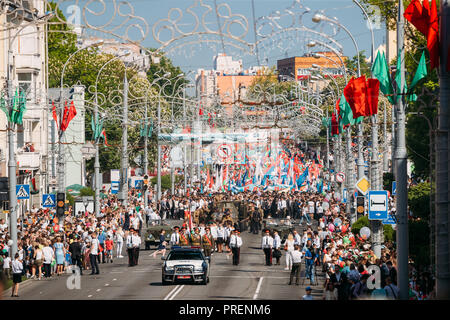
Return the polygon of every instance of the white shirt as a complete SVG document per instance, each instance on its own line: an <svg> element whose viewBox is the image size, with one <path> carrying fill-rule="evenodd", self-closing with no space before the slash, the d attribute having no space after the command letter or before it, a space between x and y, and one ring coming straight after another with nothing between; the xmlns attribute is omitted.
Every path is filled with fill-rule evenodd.
<svg viewBox="0 0 450 320"><path fill-rule="evenodd" d="M175 232L173 233L172 233L170 242L173 244L178 244L179 242L180 237L179 233Z"/></svg>
<svg viewBox="0 0 450 320"><path fill-rule="evenodd" d="M54 253L52 248L48 246L47 246L42 249L42 250L44 257L44 262L45 264L49 264L51 263L53 259Z"/></svg>
<svg viewBox="0 0 450 320"><path fill-rule="evenodd" d="M292 261L294 263L301 263L302 259L301 261L302 256L302 252L301 252L298 250L294 250L288 253L291 255Z"/></svg>
<svg viewBox="0 0 450 320"><path fill-rule="evenodd" d="M270 236L265 236L262 238L262 242L261 245L263 249L268 248L272 248L273 246L273 238L269 235Z"/></svg>
<svg viewBox="0 0 450 320"><path fill-rule="evenodd" d="M3 232L8 226L5 222L4 224L0 224L0 228Z"/></svg>
<svg viewBox="0 0 450 320"><path fill-rule="evenodd" d="M294 236L294 244L296 245L300 245L301 243L301 238L299 234L297 232Z"/></svg>
<svg viewBox="0 0 450 320"><path fill-rule="evenodd" d="M210 229L210 231L214 239L217 239L218 235L217 234L217 226L211 226Z"/></svg>
<svg viewBox="0 0 450 320"><path fill-rule="evenodd" d="M3 264L3 268L5 269L9 269L11 266L11 259L8 255L8 257L4 258Z"/></svg>
<svg viewBox="0 0 450 320"><path fill-rule="evenodd" d="M12 272L13 274L18 273L22 273L23 269L23 265L20 261L20 260L15 259L12 263Z"/></svg>
<svg viewBox="0 0 450 320"><path fill-rule="evenodd" d="M241 237L236 235L232 235L230 239L230 247L233 248L235 247L240 248L242 245L242 241Z"/></svg>
<svg viewBox="0 0 450 320"><path fill-rule="evenodd" d="M279 235L277 234L274 238L273 242L273 246L275 249L279 249L281 245L281 239Z"/></svg>
<svg viewBox="0 0 450 320"><path fill-rule="evenodd" d="M131 236L132 246L136 248L140 247L141 243L141 237L139 236L133 235Z"/></svg>
<svg viewBox="0 0 450 320"><path fill-rule="evenodd" d="M91 244L91 248L90 253L94 255L98 255L99 240L96 238L94 239L92 239Z"/></svg>
<svg viewBox="0 0 450 320"><path fill-rule="evenodd" d="M284 244L286 246L287 244L287 251L290 252L288 251L293 251L294 249L294 240L286 240Z"/></svg>

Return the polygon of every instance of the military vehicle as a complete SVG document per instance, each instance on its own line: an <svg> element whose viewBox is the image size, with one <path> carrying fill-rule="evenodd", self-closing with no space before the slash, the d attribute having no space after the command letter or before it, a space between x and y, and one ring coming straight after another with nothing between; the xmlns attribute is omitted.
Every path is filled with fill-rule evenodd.
<svg viewBox="0 0 450 320"><path fill-rule="evenodd" d="M263 227L261 233L264 234L264 232L267 228L269 230L272 237L274 232L277 231L279 236L280 236L282 242L283 242L287 239L288 235L294 231L295 227L286 225L285 224L271 223L267 220L263 220Z"/></svg>
<svg viewBox="0 0 450 320"><path fill-rule="evenodd" d="M173 231L173 227L169 225L159 224L155 224L157 225L149 226L144 232L143 238L145 242L145 250L150 250L151 246L154 246L158 247L160 242L159 239L161 231L161 230L165 230L166 231L165 236L167 242L169 242L170 238L171 235Z"/></svg>

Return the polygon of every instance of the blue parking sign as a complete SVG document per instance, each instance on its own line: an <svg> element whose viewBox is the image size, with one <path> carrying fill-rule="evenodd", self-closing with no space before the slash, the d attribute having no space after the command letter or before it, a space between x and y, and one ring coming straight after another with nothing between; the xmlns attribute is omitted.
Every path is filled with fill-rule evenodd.
<svg viewBox="0 0 450 320"><path fill-rule="evenodd" d="M388 198L387 191L382 190L380 191L369 191L368 196L368 220L383 220L388 218Z"/></svg>
<svg viewBox="0 0 450 320"><path fill-rule="evenodd" d="M392 184L392 194L393 196L396 195L396 181L393 181Z"/></svg>

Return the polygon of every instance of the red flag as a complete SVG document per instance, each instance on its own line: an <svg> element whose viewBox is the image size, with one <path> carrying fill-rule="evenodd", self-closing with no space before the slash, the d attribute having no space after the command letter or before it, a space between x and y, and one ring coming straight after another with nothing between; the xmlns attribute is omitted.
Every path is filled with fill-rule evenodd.
<svg viewBox="0 0 450 320"><path fill-rule="evenodd" d="M104 143L106 146L111 146L109 145L108 145L107 140L105 129L103 129L101 133L101 134L104 138Z"/></svg>
<svg viewBox="0 0 450 320"><path fill-rule="evenodd" d="M425 35L427 34L428 30L429 11L429 7L428 1L424 1L424 6L422 6L421 1L417 0L412 0L408 6L405 10L404 15L405 19L412 23L419 31Z"/></svg>
<svg viewBox="0 0 450 320"><path fill-rule="evenodd" d="M380 83L378 79L373 79L371 78L367 80L367 99L369 115L373 115L377 114L378 108L378 103L379 93Z"/></svg>
<svg viewBox="0 0 450 320"><path fill-rule="evenodd" d="M338 135L339 133L339 127L336 115L336 112L334 112L332 113L331 126L331 134L334 135Z"/></svg>
<svg viewBox="0 0 450 320"><path fill-rule="evenodd" d="M366 116L366 99L367 93L366 80L364 75L358 78L352 78L344 89L344 95L352 110L353 114L353 118L355 119L361 116Z"/></svg>
<svg viewBox="0 0 450 320"><path fill-rule="evenodd" d="M64 110L64 114L63 119L61 125L61 130L64 131L67 129L70 122L76 115L77 114L75 106L73 100L71 103L70 108L67 108L67 101L66 101Z"/></svg>
<svg viewBox="0 0 450 320"><path fill-rule="evenodd" d="M429 51L431 63L430 61L431 68L438 68L439 64L439 19L436 4L436 0L432 0L430 11L429 27L428 32L426 35L427 39L427 47ZM428 2L427 0L423 3Z"/></svg>
<svg viewBox="0 0 450 320"><path fill-rule="evenodd" d="M199 105L199 114L200 116L204 114L203 113L202 107L203 106Z"/></svg>
<svg viewBox="0 0 450 320"><path fill-rule="evenodd" d="M439 65L439 18L437 12L436 0L432 0L430 8L429 0L426 0L421 4L419 0L413 0L404 12L405 19L412 23L427 39L427 47L430 54L430 62L431 68L437 68Z"/></svg>
<svg viewBox="0 0 450 320"><path fill-rule="evenodd" d="M56 124L57 129L58 127L58 122L57 118L56 107L53 101L52 102L52 115L54 120Z"/></svg>
<svg viewBox="0 0 450 320"><path fill-rule="evenodd" d="M377 109L378 102L379 88L380 84L378 79L366 79L364 75L356 79L352 78L344 89L344 95L352 110L353 114L353 118L355 119L361 116L368 116L372 115L377 114L378 108Z"/></svg>

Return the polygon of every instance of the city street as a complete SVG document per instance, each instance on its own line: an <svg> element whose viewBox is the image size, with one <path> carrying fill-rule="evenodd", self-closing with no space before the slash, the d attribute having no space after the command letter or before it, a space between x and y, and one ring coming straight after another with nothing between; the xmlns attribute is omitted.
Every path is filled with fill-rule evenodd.
<svg viewBox="0 0 450 320"><path fill-rule="evenodd" d="M134 267L128 267L128 257L117 259L111 264L100 264L100 275L82 275L81 280L81 289L69 290L66 285L68 276L53 277L49 280L29 280L21 285L20 297L15 299L64 300L117 299L126 300L145 299L168 300L253 300L259 299L290 300L299 300L305 293L305 287L309 285L309 280L298 286L294 285L288 286L290 271L285 271L285 252L280 260L282 265L264 266L264 254L260 248L261 242L261 236L243 232L242 236L244 244L241 250L241 257L239 266L233 266L231 260L226 258L226 253L213 253L210 279L210 283L206 286L197 284L185 283L162 286L161 281L161 267L162 263L160 254L156 258L148 257L153 251L140 251L139 265ZM319 285L312 286L314 299L322 299L323 276L319 269ZM304 277L304 264L301 273L301 284ZM4 299L11 299L5 292Z"/></svg>

